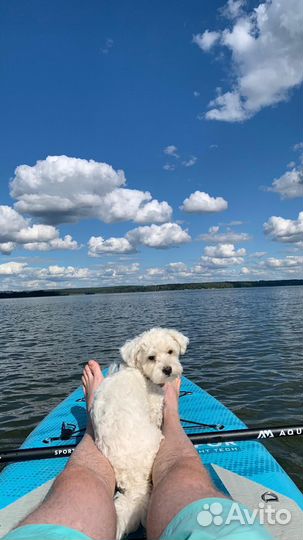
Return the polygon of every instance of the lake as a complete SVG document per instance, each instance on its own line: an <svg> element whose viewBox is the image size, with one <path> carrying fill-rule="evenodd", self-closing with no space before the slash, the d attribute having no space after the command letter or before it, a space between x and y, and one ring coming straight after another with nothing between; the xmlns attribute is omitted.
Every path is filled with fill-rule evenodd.
<svg viewBox="0 0 303 540"><path fill-rule="evenodd" d="M302 422L303 338L303 286L241 289L226 289L70 296L0 300L0 356L1 378L0 427L1 448L17 447L41 419L64 397L79 385L82 367L89 358L98 359L104 367L119 356L118 348L129 338L153 326L165 326L177 328L190 338L190 346L183 360L185 374L229 407L249 426L296 424ZM303 489L302 444L298 437L267 442L268 448L300 488Z"/></svg>

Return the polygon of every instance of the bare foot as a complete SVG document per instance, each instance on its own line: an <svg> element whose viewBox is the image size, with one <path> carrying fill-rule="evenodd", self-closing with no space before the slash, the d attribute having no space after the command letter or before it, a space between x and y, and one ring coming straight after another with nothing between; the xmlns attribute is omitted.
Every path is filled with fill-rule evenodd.
<svg viewBox="0 0 303 540"><path fill-rule="evenodd" d="M90 360L86 365L83 370L82 379L83 387L82 385L86 400L87 410L89 413L93 403L95 393L98 388L104 379L100 366L95 360Z"/></svg>
<svg viewBox="0 0 303 540"><path fill-rule="evenodd" d="M164 393L164 413L172 413L170 412L178 413L178 405L179 397L181 382L181 378L178 378L173 381L165 384Z"/></svg>

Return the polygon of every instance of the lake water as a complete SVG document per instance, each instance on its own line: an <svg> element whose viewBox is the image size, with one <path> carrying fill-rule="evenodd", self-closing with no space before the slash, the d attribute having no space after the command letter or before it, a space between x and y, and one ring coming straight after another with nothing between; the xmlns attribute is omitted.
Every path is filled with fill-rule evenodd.
<svg viewBox="0 0 303 540"><path fill-rule="evenodd" d="M0 360L1 376L0 431L1 448L17 447L41 419L64 397L78 386L83 365L90 358L96 358L105 366L119 355L118 348L129 338L153 326L172 326L190 337L190 345L183 361L185 374L229 407L249 426L282 425L302 422L303 338L303 287L275 287L264 288L210 290L54 297L0 300ZM269 449L301 489L303 488L302 439L290 438L268 442Z"/></svg>

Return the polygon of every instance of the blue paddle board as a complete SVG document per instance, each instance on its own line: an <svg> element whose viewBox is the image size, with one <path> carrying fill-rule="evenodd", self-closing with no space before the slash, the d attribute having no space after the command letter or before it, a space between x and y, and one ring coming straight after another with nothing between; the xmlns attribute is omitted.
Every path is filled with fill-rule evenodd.
<svg viewBox="0 0 303 540"><path fill-rule="evenodd" d="M272 533L276 539L301 540L303 496L291 479L264 446L261 442L248 441L205 444L199 445L197 449L216 486L235 500L255 509L262 508L267 504L276 505L277 511L285 509L291 514L290 524L276 524L271 527ZM0 537L13 527L26 515L41 502L50 488L52 483L65 467L69 456L58 459L44 459L7 465L0 475ZM76 443L81 439L87 421L85 403L82 389L78 388L43 419L22 444L21 448L31 448L66 445ZM208 425L216 425L225 430L243 429L247 426L220 402L183 376L180 397L180 413L186 433L213 431ZM62 423L65 425L64 440L60 439Z"/></svg>

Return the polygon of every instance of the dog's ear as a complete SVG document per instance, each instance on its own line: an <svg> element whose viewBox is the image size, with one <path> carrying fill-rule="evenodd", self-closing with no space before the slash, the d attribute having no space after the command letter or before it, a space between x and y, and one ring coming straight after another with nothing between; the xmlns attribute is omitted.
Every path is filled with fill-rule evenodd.
<svg viewBox="0 0 303 540"><path fill-rule="evenodd" d="M173 329L168 329L167 331L170 336L177 342L180 347L180 353L182 356L185 352L186 351L189 340L186 336L179 332Z"/></svg>
<svg viewBox="0 0 303 540"><path fill-rule="evenodd" d="M122 358L127 365L131 367L137 367L137 365L138 355L141 349L141 339L137 338L132 339L134 340L128 340L120 349L120 353L122 357Z"/></svg>

